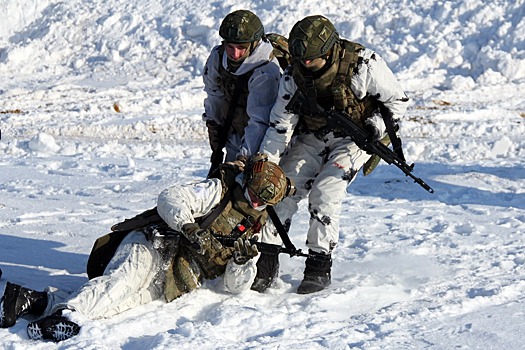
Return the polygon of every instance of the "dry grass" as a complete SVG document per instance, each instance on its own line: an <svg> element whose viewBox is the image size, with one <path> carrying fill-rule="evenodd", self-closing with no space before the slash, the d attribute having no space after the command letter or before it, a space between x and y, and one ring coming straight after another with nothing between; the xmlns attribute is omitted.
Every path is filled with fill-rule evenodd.
<svg viewBox="0 0 525 350"><path fill-rule="evenodd" d="M8 110L0 111L0 114L22 114L23 112L19 109L15 109L13 110Z"/></svg>

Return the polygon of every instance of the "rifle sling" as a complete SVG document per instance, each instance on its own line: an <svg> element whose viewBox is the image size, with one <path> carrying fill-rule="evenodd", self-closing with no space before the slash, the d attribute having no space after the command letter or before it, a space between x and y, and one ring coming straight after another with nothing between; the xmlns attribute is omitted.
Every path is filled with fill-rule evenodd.
<svg viewBox="0 0 525 350"><path fill-rule="evenodd" d="M402 146L402 141L397 135L394 124L391 111L382 103L380 101L380 112L384 120L387 132L392 144L393 150L405 163L406 161L403 153Z"/></svg>
<svg viewBox="0 0 525 350"><path fill-rule="evenodd" d="M199 227L202 229L207 230L218 216L222 213L229 202L230 200L230 191L228 190L224 195L223 197L217 206L206 216L204 218L199 224Z"/></svg>
<svg viewBox="0 0 525 350"><path fill-rule="evenodd" d="M268 206L267 211L273 223L276 228L278 233L282 240L284 245L290 252L289 254L292 256L295 255L296 251L300 253L291 241L287 232L278 216L273 207L274 206Z"/></svg>

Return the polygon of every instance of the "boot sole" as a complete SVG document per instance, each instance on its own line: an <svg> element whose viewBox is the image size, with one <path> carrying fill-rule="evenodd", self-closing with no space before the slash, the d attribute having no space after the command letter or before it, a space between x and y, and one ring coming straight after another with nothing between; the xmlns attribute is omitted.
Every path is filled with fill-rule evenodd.
<svg viewBox="0 0 525 350"><path fill-rule="evenodd" d="M65 340L77 335L80 330L80 326L62 316L49 316L39 320L28 324L27 331L29 338L33 340L50 340L57 342Z"/></svg>

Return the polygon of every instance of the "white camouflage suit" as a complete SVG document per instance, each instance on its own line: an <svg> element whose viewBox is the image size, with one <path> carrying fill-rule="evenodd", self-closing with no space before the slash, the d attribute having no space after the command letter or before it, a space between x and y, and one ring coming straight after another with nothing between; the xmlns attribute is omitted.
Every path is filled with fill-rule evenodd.
<svg viewBox="0 0 525 350"><path fill-rule="evenodd" d="M154 240L149 242L141 231L132 231L123 240L112 259L106 268L103 275L92 279L86 283L76 292L70 295L64 292L51 289L48 293L49 301L45 314L50 314L65 308L73 310L90 319L97 319L110 317L132 308L164 297L163 291L165 275L165 269L168 263L154 247ZM168 188L159 195L157 209L159 214L168 225L175 230L182 232L182 226L187 223L194 222L194 217L199 217L208 213L220 202L222 190L221 182L217 179L211 179L196 183ZM256 259L250 259L245 265L237 265L231 258L227 265L224 277L224 283L227 290L235 294L240 293L249 288L256 274ZM240 174L237 181L243 181Z"/></svg>
<svg viewBox="0 0 525 350"><path fill-rule="evenodd" d="M246 112L249 118L248 123L244 130L244 138L237 133L230 134L226 147L226 154L225 161L234 161L238 155L248 156L256 154L269 123L269 114L277 95L279 81L281 74L281 69L276 58L269 60L273 47L269 42L262 40L249 56L243 61L241 65L233 74L239 76L252 71L253 73L248 81L249 94L246 103ZM222 55L222 59L220 63L219 46L213 48L207 60L203 77L204 83L204 90L207 95L204 101L205 112L203 116L204 121L212 121L219 125L223 125L227 116L231 98L221 83L222 77L220 76L219 63L224 69L228 70L227 54Z"/></svg>
<svg viewBox="0 0 525 350"><path fill-rule="evenodd" d="M285 199L274 208L282 222L288 224L298 208L297 203L308 196L310 217L310 223L307 235L307 247L315 252L330 254L338 241L339 221L342 201L346 193L347 186L353 181L359 170L371 156L358 148L356 144L349 138L334 137L333 133L329 133L322 141L311 133L297 134L291 139L300 116L285 111L285 107L298 88L292 77L292 71L289 66L281 79L278 96L270 116L270 125L261 144L260 152L269 154L269 160L276 162L280 160L280 165L287 175L295 181L297 189L296 195ZM358 66L358 71L351 79L351 88L359 100L368 95L376 96L393 114L393 119L398 119L404 115L408 103L408 99L393 73L378 54L368 49L359 52L364 61ZM282 244L273 226L267 225L263 228L262 241L267 243ZM381 116L378 114L371 117L380 131L385 135L386 128Z"/></svg>

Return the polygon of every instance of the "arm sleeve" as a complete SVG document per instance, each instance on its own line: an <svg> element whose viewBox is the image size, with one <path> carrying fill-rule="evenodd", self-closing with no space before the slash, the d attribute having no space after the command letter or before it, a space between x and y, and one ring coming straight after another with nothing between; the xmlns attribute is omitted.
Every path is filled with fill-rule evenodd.
<svg viewBox="0 0 525 350"><path fill-rule="evenodd" d="M291 139L294 130L298 121L298 115L288 112L285 108L297 89L297 87L291 75L292 73L291 69L287 69L284 73L280 81L278 93L275 103L270 114L270 124L262 141L259 152L268 154L269 160L278 163L280 158Z"/></svg>
<svg viewBox="0 0 525 350"><path fill-rule="evenodd" d="M220 78L219 71L220 59L219 50L220 46L216 46L211 52L206 63L203 76L204 90L206 94L206 98L204 100L204 108L203 121L212 121L219 125L223 125L228 109L228 103L226 102L225 95L220 86Z"/></svg>
<svg viewBox="0 0 525 350"><path fill-rule="evenodd" d="M270 112L273 106L277 96L280 76L280 69L278 65L274 60L265 65L261 68L256 69L253 74L248 83L249 92L247 102L248 123L244 130L245 131L241 148L241 155L245 156L249 156L256 153L259 149L261 142L269 124Z"/></svg>
<svg viewBox="0 0 525 350"><path fill-rule="evenodd" d="M389 109L393 115L394 120L402 118L405 113L408 106L409 99L394 74L389 68L381 56L371 50L365 49L363 55L363 62L358 68L358 72L351 78L351 87L359 99L363 98L367 95L376 96L378 100L384 103L385 107Z"/></svg>
<svg viewBox="0 0 525 350"><path fill-rule="evenodd" d="M250 288L250 287L254 280L256 275L256 259L252 259L248 260L245 264L241 265L236 264L231 258L227 264L224 276L224 284L226 288L230 293L235 294L239 294Z"/></svg>
<svg viewBox="0 0 525 350"><path fill-rule="evenodd" d="M176 186L168 188L161 192L158 198L157 207L157 211L164 221L173 229L182 232L182 226L187 223L191 223L196 222L194 218L203 216L210 212L221 200L222 186L219 179L209 179L204 181L180 186Z"/></svg>

